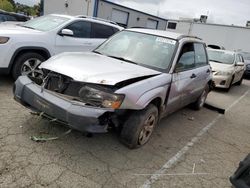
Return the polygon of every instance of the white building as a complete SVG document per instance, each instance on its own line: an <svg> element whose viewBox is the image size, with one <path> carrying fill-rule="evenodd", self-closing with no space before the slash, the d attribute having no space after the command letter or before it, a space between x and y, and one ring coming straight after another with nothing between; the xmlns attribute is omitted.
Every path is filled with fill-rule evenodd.
<svg viewBox="0 0 250 188"><path fill-rule="evenodd" d="M42 0L43 14L45 15L53 13L65 14L74 15L85 15L97 17L109 20L116 22L120 25L126 27L143 27L157 29L165 30L167 22L167 20L156 16L152 15L133 9L114 3L110 2L106 0Z"/></svg>
<svg viewBox="0 0 250 188"><path fill-rule="evenodd" d="M170 31L181 33L189 35L194 35L199 37L203 39L208 45L211 44L222 46L229 50L240 50L250 52L250 28L248 27L244 27L228 25L211 24L205 23L200 23L189 20L169 20L167 26L167 30Z"/></svg>

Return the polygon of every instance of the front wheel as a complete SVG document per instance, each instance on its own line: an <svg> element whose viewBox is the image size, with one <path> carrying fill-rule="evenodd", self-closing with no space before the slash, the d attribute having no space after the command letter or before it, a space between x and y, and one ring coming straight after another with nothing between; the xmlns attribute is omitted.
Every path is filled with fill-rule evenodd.
<svg viewBox="0 0 250 188"><path fill-rule="evenodd" d="M25 53L17 57L12 70L12 75L15 80L21 75L26 75L37 78L42 78L43 74L42 70L41 70L38 68L41 63L46 60L43 56L37 53L29 52L30 53Z"/></svg>
<svg viewBox="0 0 250 188"><path fill-rule="evenodd" d="M143 110L135 112L129 116L122 129L120 137L122 143L124 143L128 148L133 149L138 148L146 144L149 140L154 130L154 129L158 122L158 110L156 106L152 104L151 103L148 107Z"/></svg>

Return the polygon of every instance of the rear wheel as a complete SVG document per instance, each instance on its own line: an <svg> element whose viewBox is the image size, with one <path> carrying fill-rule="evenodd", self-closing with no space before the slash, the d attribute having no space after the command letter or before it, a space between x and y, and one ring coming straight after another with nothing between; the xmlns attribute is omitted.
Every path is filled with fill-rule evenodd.
<svg viewBox="0 0 250 188"><path fill-rule="evenodd" d="M43 56L37 53L29 52L30 53L25 53L17 57L12 70L12 75L15 80L21 75L26 75L37 78L42 78L43 74L42 70L41 70L38 68L41 63L46 60Z"/></svg>
<svg viewBox="0 0 250 188"><path fill-rule="evenodd" d="M143 110L134 113L130 115L130 116L124 124L124 125L121 132L120 138L122 143L124 143L128 148L133 149L138 148L146 144L149 140L154 130L154 129L158 122L158 110L156 106L152 104L151 103L148 107Z"/></svg>
<svg viewBox="0 0 250 188"><path fill-rule="evenodd" d="M204 106L207 96L209 92L209 85L206 85L205 89L204 90L200 96L197 100L197 101L193 103L193 107L195 110L199 110Z"/></svg>

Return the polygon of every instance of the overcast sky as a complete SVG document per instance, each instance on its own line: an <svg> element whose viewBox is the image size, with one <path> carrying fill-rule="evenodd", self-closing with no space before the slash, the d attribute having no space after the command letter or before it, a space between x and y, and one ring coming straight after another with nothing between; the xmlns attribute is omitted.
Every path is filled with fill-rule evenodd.
<svg viewBox="0 0 250 188"><path fill-rule="evenodd" d="M208 15L208 22L212 23L227 24L231 25L232 24L236 25L245 26L247 20L250 20L250 0L109 0L119 4L120 4L136 9L155 15L169 19L190 18L195 18L193 17L199 18L201 14ZM41 0L15 0L15 1L32 6Z"/></svg>
<svg viewBox="0 0 250 188"><path fill-rule="evenodd" d="M232 24L236 25L245 26L247 20L250 20L250 0L109 0L119 4L120 4L136 9L147 12L151 14L166 18L176 19L183 18L192 18L196 17L199 18L201 14L208 15L208 22L212 23L227 24Z"/></svg>

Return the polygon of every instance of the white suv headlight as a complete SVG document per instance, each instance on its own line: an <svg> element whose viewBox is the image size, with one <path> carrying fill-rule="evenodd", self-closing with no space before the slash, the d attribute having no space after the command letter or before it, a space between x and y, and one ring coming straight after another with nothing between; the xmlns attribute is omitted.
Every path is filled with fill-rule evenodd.
<svg viewBox="0 0 250 188"><path fill-rule="evenodd" d="M9 37L1 37L0 35L0 44L4 44L8 42L9 41Z"/></svg>

